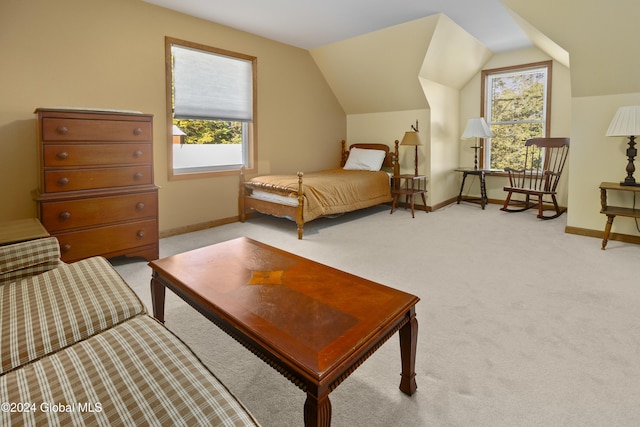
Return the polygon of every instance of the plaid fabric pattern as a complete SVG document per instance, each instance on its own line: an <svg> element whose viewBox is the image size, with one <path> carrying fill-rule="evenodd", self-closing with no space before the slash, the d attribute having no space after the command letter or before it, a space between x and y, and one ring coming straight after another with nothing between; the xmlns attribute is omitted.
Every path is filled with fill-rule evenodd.
<svg viewBox="0 0 640 427"><path fill-rule="evenodd" d="M71 264L63 264L59 267L36 276L0 286L0 352L2 359L0 374L4 373L78 342L146 311L142 303L134 292L103 257L94 257Z"/></svg>
<svg viewBox="0 0 640 427"><path fill-rule="evenodd" d="M59 244L55 237L50 237L4 246L0 246L0 285L45 272L57 267L61 264Z"/></svg>
<svg viewBox="0 0 640 427"><path fill-rule="evenodd" d="M228 390L196 357L182 342L148 315L141 315L75 345L0 377L0 401L29 403L28 409L20 412L0 412L0 425L129 426L258 426L257 422Z"/></svg>

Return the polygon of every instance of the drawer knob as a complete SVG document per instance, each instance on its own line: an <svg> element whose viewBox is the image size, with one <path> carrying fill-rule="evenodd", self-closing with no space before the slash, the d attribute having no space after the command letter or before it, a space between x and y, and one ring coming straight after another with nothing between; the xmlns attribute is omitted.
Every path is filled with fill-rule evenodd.
<svg viewBox="0 0 640 427"><path fill-rule="evenodd" d="M139 127L135 127L133 131L134 135L136 135L137 136L142 134L142 129Z"/></svg>
<svg viewBox="0 0 640 427"><path fill-rule="evenodd" d="M141 202L138 202L135 207L137 211L141 211L145 208L145 204Z"/></svg>
<svg viewBox="0 0 640 427"><path fill-rule="evenodd" d="M63 151L56 153L56 158L60 160L66 160L68 157L68 152L64 151Z"/></svg>
<svg viewBox="0 0 640 427"><path fill-rule="evenodd" d="M134 174L134 179L137 180L141 180L143 178L143 174L140 172L138 172Z"/></svg>
<svg viewBox="0 0 640 427"><path fill-rule="evenodd" d="M145 235L145 234L144 230L139 230L137 233L137 235L138 239L142 239Z"/></svg>
<svg viewBox="0 0 640 427"><path fill-rule="evenodd" d="M68 133L68 128L65 126L60 126L56 128L57 133L61 134L63 135Z"/></svg>
<svg viewBox="0 0 640 427"><path fill-rule="evenodd" d="M61 246L60 248L62 253L67 253L70 249L71 251L71 244L67 243L66 243L62 245Z"/></svg>
<svg viewBox="0 0 640 427"><path fill-rule="evenodd" d="M66 221L70 219L71 217L71 213L67 211L63 211L65 212L60 213L59 217L62 221Z"/></svg>
<svg viewBox="0 0 640 427"><path fill-rule="evenodd" d="M139 158L142 157L143 154L141 150L135 150L133 154L135 158Z"/></svg>
<svg viewBox="0 0 640 427"><path fill-rule="evenodd" d="M65 177L62 177L57 181L59 186L66 186L69 182L69 178Z"/></svg>

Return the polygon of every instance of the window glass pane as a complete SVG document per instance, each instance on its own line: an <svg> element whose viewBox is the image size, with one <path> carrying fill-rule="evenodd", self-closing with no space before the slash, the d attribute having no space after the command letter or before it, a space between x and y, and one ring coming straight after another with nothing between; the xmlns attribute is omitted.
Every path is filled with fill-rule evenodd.
<svg viewBox="0 0 640 427"><path fill-rule="evenodd" d="M486 140L484 155L484 166L497 169L511 168L518 169L522 167L525 153L524 144L530 138L545 136L547 119L547 97L548 65L532 67L530 64L519 69L502 70L494 72L489 71L485 73L486 79L486 90L484 94L486 105L485 109L487 121L495 137Z"/></svg>
<svg viewBox="0 0 640 427"><path fill-rule="evenodd" d="M503 169L507 167L516 168L520 168L524 163L525 150L524 149L524 142L531 137L542 135L542 127L540 123L523 123L519 124L495 124L490 127L495 136L491 139L490 154L490 168L499 169Z"/></svg>
<svg viewBox="0 0 640 427"><path fill-rule="evenodd" d="M529 72L521 74L513 74L502 76L496 76L492 78L491 91L492 106L491 107L491 122L508 122L534 120L542 121L544 113L544 89L546 78L544 72L537 72Z"/></svg>
<svg viewBox="0 0 640 427"><path fill-rule="evenodd" d="M170 150L170 176L178 174L237 170L241 167L252 168L255 162L253 114L255 107L254 65L257 58L166 37L167 60L168 115L173 125Z"/></svg>

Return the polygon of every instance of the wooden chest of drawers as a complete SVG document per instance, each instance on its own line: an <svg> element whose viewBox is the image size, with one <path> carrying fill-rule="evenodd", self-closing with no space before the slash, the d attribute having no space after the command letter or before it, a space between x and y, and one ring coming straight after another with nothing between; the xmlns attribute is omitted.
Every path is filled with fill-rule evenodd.
<svg viewBox="0 0 640 427"><path fill-rule="evenodd" d="M38 148L40 156L40 193L37 199L40 220L46 229L59 239L63 261L70 262L96 255L111 257L122 255L143 257L150 261L158 258L158 190L153 181L153 124L151 115L138 113L64 109L40 109L35 110L38 116Z"/></svg>

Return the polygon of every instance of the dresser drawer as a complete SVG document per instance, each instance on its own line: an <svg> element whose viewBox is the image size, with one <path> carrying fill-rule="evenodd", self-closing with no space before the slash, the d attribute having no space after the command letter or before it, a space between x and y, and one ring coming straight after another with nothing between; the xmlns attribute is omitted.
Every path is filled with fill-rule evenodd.
<svg viewBox="0 0 640 427"><path fill-rule="evenodd" d="M42 118L42 139L45 144L50 141L151 141L152 137L152 127L151 122L143 121L109 120L96 119Z"/></svg>
<svg viewBox="0 0 640 427"><path fill-rule="evenodd" d="M153 181L151 165L141 165L138 166L111 168L45 171L44 176L46 193L51 193L116 187L151 184Z"/></svg>
<svg viewBox="0 0 640 427"><path fill-rule="evenodd" d="M60 244L62 260L67 262L98 255L107 255L111 256L124 251L135 251L136 246L157 245L158 241L157 220L148 220L129 223L73 232L55 234Z"/></svg>
<svg viewBox="0 0 640 427"><path fill-rule="evenodd" d="M152 150L151 144L147 143L143 144L136 143L134 144L98 144L76 145L45 145L43 154L45 167L72 167L76 166L97 165L136 164L151 164L152 160L151 156Z"/></svg>
<svg viewBox="0 0 640 427"><path fill-rule="evenodd" d="M149 218L157 218L157 192L150 192L117 196L97 197L75 200L41 202L41 221L45 228L50 232L88 227L97 225Z"/></svg>

